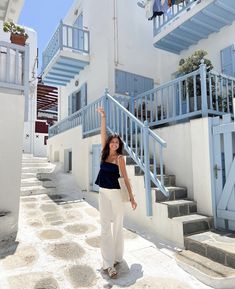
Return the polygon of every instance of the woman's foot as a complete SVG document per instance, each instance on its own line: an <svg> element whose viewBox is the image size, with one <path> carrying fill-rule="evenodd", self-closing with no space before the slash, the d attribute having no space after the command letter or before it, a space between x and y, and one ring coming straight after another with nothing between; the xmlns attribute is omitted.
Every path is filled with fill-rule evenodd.
<svg viewBox="0 0 235 289"><path fill-rule="evenodd" d="M108 274L111 279L113 279L117 278L117 272L115 268L114 267L110 267L106 269Z"/></svg>
<svg viewBox="0 0 235 289"><path fill-rule="evenodd" d="M121 263L119 261L115 261L114 263L114 267L115 267Z"/></svg>

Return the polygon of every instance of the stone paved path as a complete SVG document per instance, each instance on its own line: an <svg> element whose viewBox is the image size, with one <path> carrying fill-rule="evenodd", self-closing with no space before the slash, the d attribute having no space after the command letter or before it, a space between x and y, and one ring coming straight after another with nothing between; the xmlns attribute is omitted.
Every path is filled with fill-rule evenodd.
<svg viewBox="0 0 235 289"><path fill-rule="evenodd" d="M25 197L21 197L19 232L16 242L1 244L0 253L0 289L60 289L89 288L96 289L100 288L171 289L207 289L212 288L203 284L182 270L176 263L172 254L166 254L163 250L159 249L151 242L130 231L125 230L125 261L117 266L119 277L115 280L110 280L107 275L102 272L99 245L100 240L99 236L100 228L98 211L86 202L73 190L73 198L68 194L71 178L65 175L59 175L57 185L61 184L59 180L63 180L57 194L50 197L45 194Z"/></svg>

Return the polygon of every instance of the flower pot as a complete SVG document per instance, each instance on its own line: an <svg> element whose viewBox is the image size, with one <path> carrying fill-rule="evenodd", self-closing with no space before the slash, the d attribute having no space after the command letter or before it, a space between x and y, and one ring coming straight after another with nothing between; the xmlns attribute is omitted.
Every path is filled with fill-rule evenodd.
<svg viewBox="0 0 235 289"><path fill-rule="evenodd" d="M11 33L10 39L12 44L13 43L19 45L25 46L26 38L24 35L16 34Z"/></svg>

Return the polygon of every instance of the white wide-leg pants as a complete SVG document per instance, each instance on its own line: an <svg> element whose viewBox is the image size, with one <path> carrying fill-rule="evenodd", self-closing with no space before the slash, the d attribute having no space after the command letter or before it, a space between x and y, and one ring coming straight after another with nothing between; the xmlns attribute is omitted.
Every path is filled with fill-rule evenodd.
<svg viewBox="0 0 235 289"><path fill-rule="evenodd" d="M110 189L100 188L99 193L99 205L101 228L101 252L103 260L103 269L107 269L109 267L113 267L114 261L122 261L123 257L124 245L123 228L124 206L121 197L120 190L116 189ZM111 229L111 224L113 221L113 226Z"/></svg>

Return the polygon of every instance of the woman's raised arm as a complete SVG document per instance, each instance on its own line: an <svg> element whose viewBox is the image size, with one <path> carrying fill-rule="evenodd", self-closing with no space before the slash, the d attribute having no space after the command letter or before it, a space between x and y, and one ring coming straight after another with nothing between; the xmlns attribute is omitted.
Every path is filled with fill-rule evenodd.
<svg viewBox="0 0 235 289"><path fill-rule="evenodd" d="M100 113L101 117L101 140L102 150L104 149L106 141L106 117L104 109L102 107L98 107L100 108L97 108L97 112Z"/></svg>

